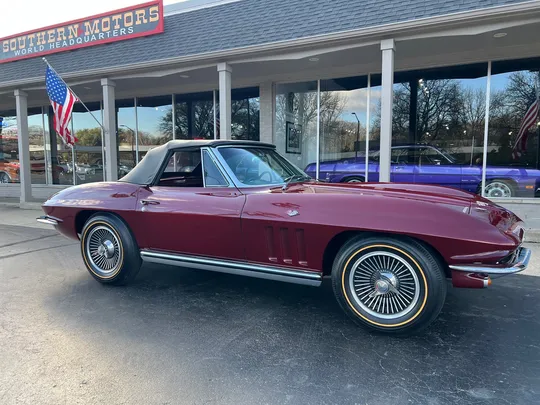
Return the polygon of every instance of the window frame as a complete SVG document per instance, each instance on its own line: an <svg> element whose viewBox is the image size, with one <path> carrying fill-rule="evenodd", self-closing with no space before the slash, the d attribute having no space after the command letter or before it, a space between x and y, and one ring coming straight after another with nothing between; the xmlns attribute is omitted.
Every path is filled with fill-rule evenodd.
<svg viewBox="0 0 540 405"><path fill-rule="evenodd" d="M231 180L225 171L221 166L221 164L213 153L209 147L200 147L201 157L202 170L203 182L203 187L208 188L231 188L232 184ZM206 152L216 167L227 184L225 185L207 185L206 182L205 170L204 161L204 153Z"/></svg>
<svg viewBox="0 0 540 405"><path fill-rule="evenodd" d="M174 154L181 151L194 151L198 150L201 160L201 169L202 173L203 187L186 187L160 186L172 189L181 189L186 190L190 189L211 188L234 188L234 183L224 168L219 160L213 152L212 148L204 146L192 146L194 147L177 148L169 150L163 161L157 174L153 181L149 186L152 187L158 186L160 180L168 165L168 163ZM210 185L206 185L206 181L204 171L204 158L203 151L207 151L209 155L227 183L227 185L218 185L214 186Z"/></svg>

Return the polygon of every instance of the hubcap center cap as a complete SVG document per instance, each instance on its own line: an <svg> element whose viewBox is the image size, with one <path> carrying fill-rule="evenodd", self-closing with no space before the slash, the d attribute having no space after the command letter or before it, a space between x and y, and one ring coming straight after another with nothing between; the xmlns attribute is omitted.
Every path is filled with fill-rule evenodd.
<svg viewBox="0 0 540 405"><path fill-rule="evenodd" d="M385 294L390 291L392 287L396 288L398 284L397 277L391 272L383 270L379 274L379 278L375 282L375 290L380 294Z"/></svg>
<svg viewBox="0 0 540 405"><path fill-rule="evenodd" d="M115 250L114 245L110 240L106 240L102 242L102 243L98 248L98 254L107 258L109 258L113 257Z"/></svg>
<svg viewBox="0 0 540 405"><path fill-rule="evenodd" d="M375 286L376 291L381 294L386 294L389 290L389 283L385 280L380 279L376 281Z"/></svg>

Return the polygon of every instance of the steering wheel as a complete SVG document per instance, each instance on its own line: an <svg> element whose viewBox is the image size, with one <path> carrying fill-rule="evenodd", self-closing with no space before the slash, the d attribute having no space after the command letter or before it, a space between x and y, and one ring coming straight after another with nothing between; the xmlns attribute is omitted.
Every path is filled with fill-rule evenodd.
<svg viewBox="0 0 540 405"><path fill-rule="evenodd" d="M272 175L270 171L265 171L263 172L259 175L258 180L262 180L262 178L264 175L268 175L269 179L267 180L270 182L272 182Z"/></svg>

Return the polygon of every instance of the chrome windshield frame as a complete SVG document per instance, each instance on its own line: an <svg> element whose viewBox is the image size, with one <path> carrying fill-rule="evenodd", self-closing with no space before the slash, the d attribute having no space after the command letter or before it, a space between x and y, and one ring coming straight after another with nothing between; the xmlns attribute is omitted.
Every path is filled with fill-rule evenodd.
<svg viewBox="0 0 540 405"><path fill-rule="evenodd" d="M287 182L283 182L268 184L251 185L245 184L238 179L233 171L229 166L222 155L219 150L228 148L243 149L265 149L274 152L296 171L298 171L297 175L304 175L308 178L312 178L303 171L278 152L275 147L272 147L264 145L219 145L221 146L212 147L214 153L213 154L219 162L219 163L226 173L229 178L238 189L258 188L265 187L283 187Z"/></svg>

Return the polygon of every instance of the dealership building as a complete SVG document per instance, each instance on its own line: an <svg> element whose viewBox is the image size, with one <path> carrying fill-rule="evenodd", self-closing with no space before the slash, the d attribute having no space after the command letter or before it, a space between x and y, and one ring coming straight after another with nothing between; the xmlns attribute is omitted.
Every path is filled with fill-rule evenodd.
<svg viewBox="0 0 540 405"><path fill-rule="evenodd" d="M290 161L321 180L349 182L368 181L432 183L481 193L494 200L511 206L536 204L540 195L540 153L538 107L540 59L540 1L490 0L453 1L387 0L192 0L165 6L158 1L0 39L0 199L20 199L20 203L43 200L60 189L87 182L115 180L130 171L150 149L173 139L248 139L272 143ZM43 55L83 103L75 104L70 127L78 141L73 150L54 132L53 113L45 86L46 65Z"/></svg>

